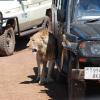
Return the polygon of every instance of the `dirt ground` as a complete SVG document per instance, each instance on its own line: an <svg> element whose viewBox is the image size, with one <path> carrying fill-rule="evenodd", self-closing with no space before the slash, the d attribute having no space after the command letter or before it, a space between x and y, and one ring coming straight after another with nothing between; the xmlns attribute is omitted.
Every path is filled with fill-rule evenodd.
<svg viewBox="0 0 100 100"><path fill-rule="evenodd" d="M35 54L32 54L31 49L30 51L27 47L26 49L26 44L28 41L28 39L27 38L23 38L25 39L17 40L17 42L16 47L14 55L6 57L0 57L0 100L66 100L67 96L66 95L66 88L65 84L61 83L55 82L54 83L43 86L37 85L39 84L35 82L37 67L36 68Z"/></svg>

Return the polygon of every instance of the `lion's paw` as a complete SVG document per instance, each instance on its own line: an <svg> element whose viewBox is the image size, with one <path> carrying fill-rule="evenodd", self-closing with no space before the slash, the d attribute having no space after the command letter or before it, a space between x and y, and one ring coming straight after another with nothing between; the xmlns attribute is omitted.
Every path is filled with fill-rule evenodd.
<svg viewBox="0 0 100 100"><path fill-rule="evenodd" d="M43 85L47 83L46 80L47 79L44 79L39 81L39 85Z"/></svg>

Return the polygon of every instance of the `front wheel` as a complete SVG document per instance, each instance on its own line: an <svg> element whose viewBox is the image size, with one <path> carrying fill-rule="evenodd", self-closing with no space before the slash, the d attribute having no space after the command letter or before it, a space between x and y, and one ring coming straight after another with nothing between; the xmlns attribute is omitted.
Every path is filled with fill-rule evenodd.
<svg viewBox="0 0 100 100"><path fill-rule="evenodd" d="M14 31L12 27L8 27L4 29L4 31L0 36L0 55L3 56L8 56L13 54L15 47L15 36Z"/></svg>

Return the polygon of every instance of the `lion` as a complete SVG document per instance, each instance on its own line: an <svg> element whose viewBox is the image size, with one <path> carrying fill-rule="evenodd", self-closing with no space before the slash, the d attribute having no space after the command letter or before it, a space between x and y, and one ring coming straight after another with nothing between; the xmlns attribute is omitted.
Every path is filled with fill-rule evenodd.
<svg viewBox="0 0 100 100"><path fill-rule="evenodd" d="M30 40L27 45L28 47L32 49L32 52L37 52L36 54L36 58L38 69L38 73L37 80L39 80L39 84L43 84L45 83L52 82L54 81L52 77L52 70L54 69L56 56L57 52L57 43L55 38L53 34L48 32L48 29L44 29L38 32L30 38ZM46 68L48 64L48 71L46 75Z"/></svg>

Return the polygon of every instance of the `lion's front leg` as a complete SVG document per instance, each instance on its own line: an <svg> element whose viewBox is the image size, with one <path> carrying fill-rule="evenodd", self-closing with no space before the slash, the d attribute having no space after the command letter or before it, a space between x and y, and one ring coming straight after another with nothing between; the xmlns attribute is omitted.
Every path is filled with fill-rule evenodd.
<svg viewBox="0 0 100 100"><path fill-rule="evenodd" d="M41 80L40 79L40 70L41 62L41 58L39 54L38 55L38 51L36 54L36 58L37 62L38 72L36 80L37 81Z"/></svg>
<svg viewBox="0 0 100 100"><path fill-rule="evenodd" d="M37 81L41 80L40 79L40 62L38 61L37 60L38 72L36 80Z"/></svg>
<svg viewBox="0 0 100 100"><path fill-rule="evenodd" d="M46 82L46 69L47 61L44 61L42 65L41 63L40 70L40 79L39 84L45 84Z"/></svg>

